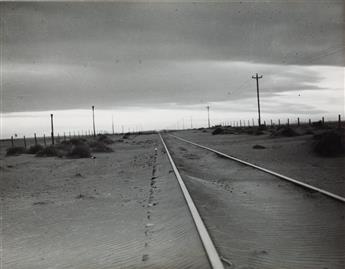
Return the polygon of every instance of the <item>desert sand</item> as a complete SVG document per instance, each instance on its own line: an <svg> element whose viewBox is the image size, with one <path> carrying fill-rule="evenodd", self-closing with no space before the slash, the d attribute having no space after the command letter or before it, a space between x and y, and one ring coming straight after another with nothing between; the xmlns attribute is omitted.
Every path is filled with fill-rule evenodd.
<svg viewBox="0 0 345 269"><path fill-rule="evenodd" d="M186 131L173 132L176 135L186 139L215 149L227 154L263 167L282 174L345 197L345 156L329 157L321 157L314 153L312 146L314 142L313 135L306 135L290 137L272 137L267 133L260 135L236 134L212 135L212 130L190 130ZM260 145L266 147L263 149L253 149L254 145Z"/></svg>
<svg viewBox="0 0 345 269"><path fill-rule="evenodd" d="M166 142L178 168L212 237L220 255L230 264L227 268L262 268L266 269L287 268L291 269L298 268L314 269L319 268L329 268L340 269L345 267L345 246L344 242L345 234L345 208L343 203L316 192L306 190L289 182L277 178L268 174L221 157L215 153L187 144L168 135L165 135ZM183 136L197 140L198 132L184 132ZM207 134L203 134L199 140L212 143L212 137L206 138ZM248 147L243 146L243 154ZM226 138L219 136L218 141ZM223 143L223 150L228 144ZM183 135L176 131L176 135ZM236 150L240 151L239 144Z"/></svg>
<svg viewBox="0 0 345 269"><path fill-rule="evenodd" d="M71 159L52 157L42 158L26 154L5 158L5 144L1 150L1 190L2 226L2 241L3 253L1 262L4 269L91 268L210 268L190 215L168 160L157 135L134 136L112 145L114 152L93 154L96 158Z"/></svg>

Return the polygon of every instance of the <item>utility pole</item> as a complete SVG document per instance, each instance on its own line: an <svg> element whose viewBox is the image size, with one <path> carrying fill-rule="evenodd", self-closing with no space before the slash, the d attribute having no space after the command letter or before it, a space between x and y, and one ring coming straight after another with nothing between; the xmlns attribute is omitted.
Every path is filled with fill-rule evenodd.
<svg viewBox="0 0 345 269"><path fill-rule="evenodd" d="M191 116L190 120L191 118L191 129L193 129L193 120Z"/></svg>
<svg viewBox="0 0 345 269"><path fill-rule="evenodd" d="M208 114L208 128L210 128L210 119L209 112L210 106L208 106L210 105L206 106Z"/></svg>
<svg viewBox="0 0 345 269"><path fill-rule="evenodd" d="M54 144L54 134L53 119L53 114L49 115L51 116L51 140L53 146Z"/></svg>
<svg viewBox="0 0 345 269"><path fill-rule="evenodd" d="M92 110L93 124L93 136L96 137L95 123L94 110L94 106L92 106Z"/></svg>
<svg viewBox="0 0 345 269"><path fill-rule="evenodd" d="M114 124L113 115L112 118L112 133L114 136Z"/></svg>
<svg viewBox="0 0 345 269"><path fill-rule="evenodd" d="M257 95L258 111L258 124L260 128L261 125L261 120L260 105L259 89L259 79L260 79L264 76L260 75L262 76L258 76L258 75L256 72L256 76L252 76L252 79L256 79L257 91Z"/></svg>

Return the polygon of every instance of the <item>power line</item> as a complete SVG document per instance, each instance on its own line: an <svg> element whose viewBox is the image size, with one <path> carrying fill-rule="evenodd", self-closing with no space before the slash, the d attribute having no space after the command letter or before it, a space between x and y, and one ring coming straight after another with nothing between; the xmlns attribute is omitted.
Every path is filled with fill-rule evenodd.
<svg viewBox="0 0 345 269"><path fill-rule="evenodd" d="M264 76L258 76L257 72L255 76L252 76L252 79L256 79L257 92L257 96L258 110L258 124L260 128L261 125L261 120L260 105L259 89L259 79L260 79Z"/></svg>

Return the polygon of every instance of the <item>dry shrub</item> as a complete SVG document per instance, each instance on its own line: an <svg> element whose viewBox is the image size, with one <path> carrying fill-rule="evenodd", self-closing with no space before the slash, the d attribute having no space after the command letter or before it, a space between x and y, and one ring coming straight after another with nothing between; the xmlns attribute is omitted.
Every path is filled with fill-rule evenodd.
<svg viewBox="0 0 345 269"><path fill-rule="evenodd" d="M344 130L339 130L337 131L330 131L317 135L313 136L316 140L314 144L314 151L318 154L322 156L328 157L332 157L342 155L345 153L345 139Z"/></svg>
<svg viewBox="0 0 345 269"><path fill-rule="evenodd" d="M271 136L278 137L292 137L300 135L295 131L295 130L288 126L282 126L277 129L272 131Z"/></svg>
<svg viewBox="0 0 345 269"><path fill-rule="evenodd" d="M74 158L89 158L91 157L91 153L90 148L88 145L84 144L81 144L73 146L71 151L67 154L67 157Z"/></svg>
<svg viewBox="0 0 345 269"><path fill-rule="evenodd" d="M224 129L220 127L216 128L216 129L212 131L212 135L224 134Z"/></svg>
<svg viewBox="0 0 345 269"><path fill-rule="evenodd" d="M44 147L42 145L38 144L36 145L34 145L29 148L27 152L29 154L37 154L39 151L43 150Z"/></svg>
<svg viewBox="0 0 345 269"><path fill-rule="evenodd" d="M103 134L98 136L98 141L102 142L106 144L112 144L115 142L106 135Z"/></svg>
<svg viewBox="0 0 345 269"><path fill-rule="evenodd" d="M26 151L24 147L11 147L9 148L8 148L6 152L6 156L15 156L25 153L25 151Z"/></svg>
<svg viewBox="0 0 345 269"><path fill-rule="evenodd" d="M113 150L105 144L103 142L97 141L91 141L93 142L89 142L89 146L91 147L92 152L113 152Z"/></svg>
<svg viewBox="0 0 345 269"><path fill-rule="evenodd" d="M37 152L36 156L39 157L49 157L58 156L60 155L57 149L52 145L48 146L44 148L38 152Z"/></svg>
<svg viewBox="0 0 345 269"><path fill-rule="evenodd" d="M257 144L253 146L253 149L264 149L267 147L260 145Z"/></svg>
<svg viewBox="0 0 345 269"><path fill-rule="evenodd" d="M234 134L234 132L230 129L219 127L218 127L212 131L212 135L225 134Z"/></svg>
<svg viewBox="0 0 345 269"><path fill-rule="evenodd" d="M122 138L124 139L128 139L130 137L130 133L125 133Z"/></svg>

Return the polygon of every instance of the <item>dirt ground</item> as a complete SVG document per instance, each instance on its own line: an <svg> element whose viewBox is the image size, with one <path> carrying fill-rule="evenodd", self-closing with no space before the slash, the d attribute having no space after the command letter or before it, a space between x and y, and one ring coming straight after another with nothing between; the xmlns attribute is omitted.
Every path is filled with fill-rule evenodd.
<svg viewBox="0 0 345 269"><path fill-rule="evenodd" d="M289 182L280 180L268 174L221 157L213 153L183 142L172 137L165 135L167 145L197 207L221 256L230 262L226 268L259 269L293 269L297 268L312 269L341 269L345 267L345 207L343 203L315 192L308 191Z"/></svg>
<svg viewBox="0 0 345 269"><path fill-rule="evenodd" d="M272 137L268 134L259 135L235 134L230 134L212 135L212 130L203 131L199 130L190 130L186 131L173 132L176 135L191 141L213 148L230 155L285 175L345 197L345 157L321 157L313 152L312 145L314 141L312 135L307 135L291 137ZM263 149L253 149L254 145L260 145L266 147Z"/></svg>
<svg viewBox="0 0 345 269"><path fill-rule="evenodd" d="M2 144L0 157L1 181L1 215L2 219L1 236L3 250L1 263L3 269L94 268L209 268L209 264L171 167L157 135L141 135L110 145L115 152L93 154L96 159L69 159L53 157L44 158L26 154L20 156L4 157L8 142Z"/></svg>

